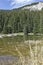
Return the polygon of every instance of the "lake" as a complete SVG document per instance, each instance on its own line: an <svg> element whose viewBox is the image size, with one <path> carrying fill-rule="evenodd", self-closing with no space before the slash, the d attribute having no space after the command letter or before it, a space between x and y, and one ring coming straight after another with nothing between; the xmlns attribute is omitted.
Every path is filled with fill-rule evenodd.
<svg viewBox="0 0 43 65"><path fill-rule="evenodd" d="M16 57L12 56L0 56L0 65L14 65L12 64L16 65L16 64L18 61L18 57L14 56Z"/></svg>

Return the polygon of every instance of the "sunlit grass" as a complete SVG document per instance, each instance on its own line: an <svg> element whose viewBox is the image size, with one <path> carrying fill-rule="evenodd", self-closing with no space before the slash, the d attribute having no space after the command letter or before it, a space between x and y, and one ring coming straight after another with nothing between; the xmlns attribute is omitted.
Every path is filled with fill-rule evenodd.
<svg viewBox="0 0 43 65"><path fill-rule="evenodd" d="M19 36L17 37L13 37L9 38L7 37L0 39L0 56L5 55L18 56L19 58L18 62L16 63L18 64L13 63L10 65L43 65L43 37L39 36L37 37L41 37L39 38L36 37L38 36L32 36L34 37L29 36L28 39L28 40L24 40L23 38L25 37ZM29 39L30 41L33 40L34 40L34 43L32 42L30 44ZM37 40L41 40L42 41L38 43ZM26 41L26 42L25 43L25 41ZM28 41L28 42L27 43L27 41Z"/></svg>

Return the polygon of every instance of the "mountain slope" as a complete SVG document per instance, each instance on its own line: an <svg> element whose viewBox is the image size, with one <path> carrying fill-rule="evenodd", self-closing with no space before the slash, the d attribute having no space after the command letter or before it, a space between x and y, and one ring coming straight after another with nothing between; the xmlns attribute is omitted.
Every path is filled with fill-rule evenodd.
<svg viewBox="0 0 43 65"><path fill-rule="evenodd" d="M23 7L22 9L27 9L31 11L32 9L33 11L40 10L38 11L42 10L43 6L43 2L41 2L28 6Z"/></svg>

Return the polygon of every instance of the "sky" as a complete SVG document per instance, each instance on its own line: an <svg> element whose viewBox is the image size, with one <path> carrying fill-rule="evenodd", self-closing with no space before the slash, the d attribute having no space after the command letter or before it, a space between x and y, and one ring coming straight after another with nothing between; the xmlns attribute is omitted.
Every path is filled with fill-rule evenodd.
<svg viewBox="0 0 43 65"><path fill-rule="evenodd" d="M29 4L36 2L38 2L43 1L43 0L0 0L0 9L6 9L4 10L8 9L6 10L10 9L9 10L16 8Z"/></svg>

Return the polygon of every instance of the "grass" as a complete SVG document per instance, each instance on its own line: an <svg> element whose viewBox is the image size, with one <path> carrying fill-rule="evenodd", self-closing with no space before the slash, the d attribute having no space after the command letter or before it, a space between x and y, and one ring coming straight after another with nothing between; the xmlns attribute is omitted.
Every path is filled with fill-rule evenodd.
<svg viewBox="0 0 43 65"><path fill-rule="evenodd" d="M15 55L18 56L19 55L18 52L16 51L15 46L17 46L24 55L27 55L25 53L23 53L23 51L25 52L26 49L27 49L26 46L25 47L23 45L25 45L23 43L25 43L23 42L23 37L22 36L12 37L11 38L10 37L5 37L5 38L0 39L0 55L14 55L15 56ZM24 47L21 47L21 45ZM20 47L22 48L20 49ZM21 41L22 41L22 42ZM26 49L25 48L26 48ZM24 50L23 50L24 49ZM26 52L27 52L27 51Z"/></svg>
<svg viewBox="0 0 43 65"><path fill-rule="evenodd" d="M17 55L18 56L19 55L15 48L16 45L17 47L23 55L28 55L30 53L28 52L29 50L28 44L27 46L24 42L24 39L23 38L25 37L21 36L18 36L14 37L5 37L0 39L0 55L15 55L13 56ZM28 39L33 40L34 39L35 40L40 39L41 36L28 36Z"/></svg>
<svg viewBox="0 0 43 65"><path fill-rule="evenodd" d="M35 42L34 44L31 44L28 42L25 43L24 40L25 42L25 38L22 36L18 36L14 37L5 37L0 39L0 57L2 55L6 55L19 56L20 60L19 58L18 65L43 65L43 36L28 36L28 40L35 40ZM41 40L41 42L38 43L38 45L36 41L39 40ZM13 65L13 64L12 63L12 65Z"/></svg>

